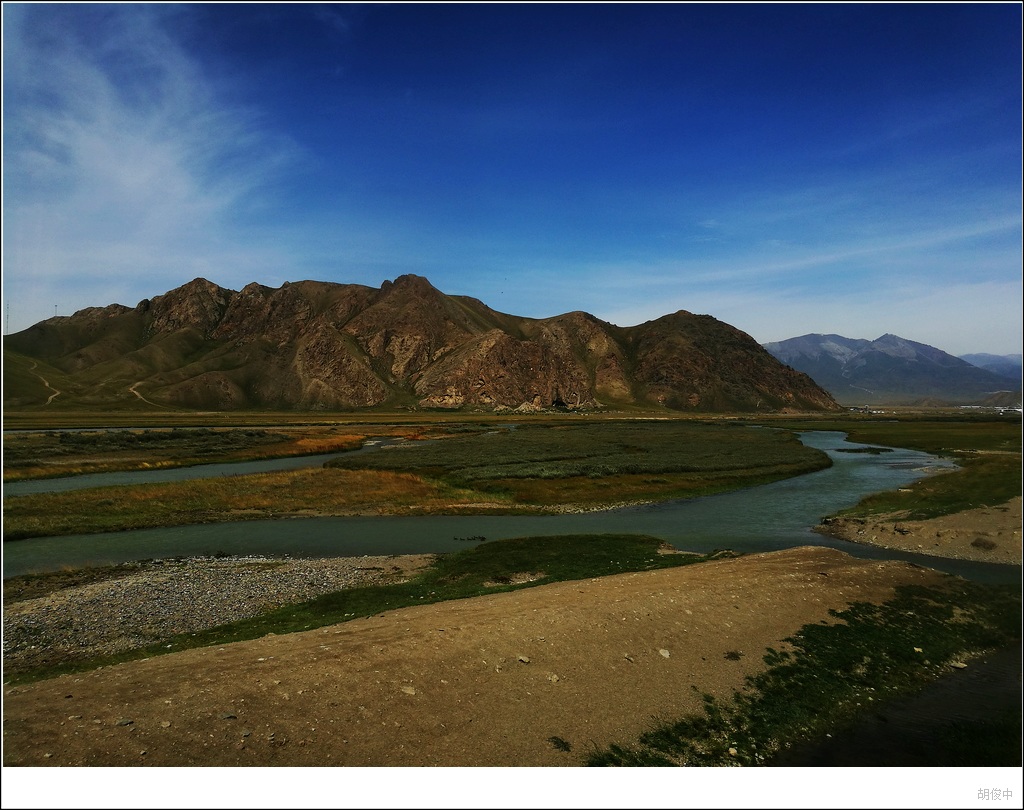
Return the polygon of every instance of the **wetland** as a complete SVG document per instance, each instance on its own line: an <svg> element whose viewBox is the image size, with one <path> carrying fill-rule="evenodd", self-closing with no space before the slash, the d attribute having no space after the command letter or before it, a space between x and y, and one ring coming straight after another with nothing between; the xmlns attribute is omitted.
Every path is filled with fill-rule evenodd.
<svg viewBox="0 0 1024 810"><path fill-rule="evenodd" d="M711 752L719 764L763 764L770 754L819 739L826 729L802 722L769 721L786 683L802 682L835 653L804 659L800 651L836 644L806 628L855 624L882 651L904 643L882 632L902 609L937 617L918 627L928 653L926 667L886 652L881 670L866 669L814 699L853 708L866 689L917 689L957 664L1019 640L1019 564L997 565L950 559L815 534L811 530L825 515L880 519L896 513L929 521L999 506L1019 492L1019 424L912 420L890 424L817 420L753 427L736 420L590 424L574 419L511 425L492 422L317 426L321 440L346 436L350 448L386 438L397 446L354 454L343 449L328 466L217 478L233 486L200 494L203 480L131 485L5 497L5 585L20 605L53 611L54 602L116 581L144 595L158 568L189 563L212 568L245 554L264 555L271 568L291 561L427 552L427 570L398 566L406 580L353 586L284 606L256 605L242 622L218 624L215 610L202 630L140 641L114 659L80 658L25 671L7 691L5 714L14 745L7 764L133 764L133 755L116 734L75 745L59 763L44 729L50 698L102 664L123 663L94 672L117 692L116 672L146 672L147 689L172 701L179 657L186 655L219 700L238 702L249 646L273 633L276 655L289 657L320 632L344 632L347 665L359 671L362 641L423 622L437 624L385 667L403 696L416 699L402 713L414 725L433 717L456 732L439 749L404 724L402 757L382 749L390 737L362 738L355 718L345 721L345 739L292 730L290 747L244 745L235 764L429 764L428 750L453 764L487 764L491 742L470 731L472 719L427 687L432 674L455 687L455 697L474 689L495 717L514 705L543 737L519 728L513 764L651 764L643 756L667 757L672 764L711 764L673 736L716 722L723 738L748 735L755 716L764 748ZM569 694L585 694L592 721L607 714L614 698L604 681L642 662L646 679L663 677L648 667L667 653L682 667L673 676L698 699L680 703L645 679L644 704L620 706L599 736L568 722ZM454 658L436 646L455 604L480 604L472 644L496 651L490 676L451 675ZM187 741L204 737L193 713L202 696L180 694L190 713L160 720L162 740L147 733L147 750L168 764L226 763L220 742L197 763ZM299 723L279 697L249 693L249 707L284 725ZM540 686L513 686L533 669L560 692L527 709ZM327 672L340 673L327 659L301 668L309 695ZM162 501L143 528L130 530L132 506ZM394 711L368 695L371 682L351 686L386 723ZM242 656L221 680L207 650ZM609 648L616 611L638 623ZM53 559L18 562L17 552L51 547ZM48 512L58 515L46 530L23 530ZM821 480L831 480L839 497L818 501ZM652 713L675 720L661 731L642 718ZM81 520L91 512L110 512L83 534ZM135 729L158 722L137 705ZM319 759L310 761L300 746L317 739ZM625 671L615 700L636 687ZM555 658L535 645L560 640ZM648 611L662 593L669 612ZM9 527L23 531L20 540L7 540ZM288 430L293 447L305 428ZM521 673L503 687L501 672ZM266 452L261 439L245 452ZM427 538L429 547L400 545ZM890 502L864 502L871 493ZM881 447L886 452L842 452Z"/></svg>

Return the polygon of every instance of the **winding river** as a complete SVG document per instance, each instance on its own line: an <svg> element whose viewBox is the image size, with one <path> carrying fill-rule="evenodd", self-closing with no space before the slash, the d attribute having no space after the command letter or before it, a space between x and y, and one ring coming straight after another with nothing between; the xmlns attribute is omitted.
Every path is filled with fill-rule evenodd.
<svg viewBox="0 0 1024 810"><path fill-rule="evenodd" d="M3 577L70 566L101 565L140 559L217 554L309 557L451 552L469 547L476 538L491 540L520 536L586 533L642 533L660 537L680 549L702 552L725 548L747 553L771 551L801 545L830 546L859 557L903 560L985 582L1021 582L1021 567L951 560L882 549L829 538L811 531L821 518L854 504L869 493L900 488L926 475L929 469L952 466L951 462L920 452L896 448L880 454L842 452L865 446L847 442L843 432L811 431L799 434L806 445L826 451L833 460L833 467L777 482L718 495L588 513L539 516L497 516L333 517L231 522L100 534L28 539L3 544ZM324 458L292 459L136 473L108 473L122 477L88 484L156 482L158 474L174 473L186 477L282 469L281 462L303 466L322 465ZM31 483L61 487L76 479L53 479Z"/></svg>

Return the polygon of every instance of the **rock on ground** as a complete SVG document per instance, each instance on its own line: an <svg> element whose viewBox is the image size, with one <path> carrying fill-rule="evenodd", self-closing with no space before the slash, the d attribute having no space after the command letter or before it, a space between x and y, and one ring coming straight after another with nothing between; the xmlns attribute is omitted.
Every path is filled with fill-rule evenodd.
<svg viewBox="0 0 1024 810"><path fill-rule="evenodd" d="M849 541L929 555L975 561L1020 565L1022 561L1022 497L1017 497L1004 504L982 507L932 519L913 521L903 519L900 514L879 515L869 519L851 518L833 518L818 528L821 532Z"/></svg>
<svg viewBox="0 0 1024 810"><path fill-rule="evenodd" d="M71 766L550 766L583 764L589 751L614 743L629 743L659 719L673 719L700 708L702 693L727 696L762 666L765 648L785 649L783 639L857 600L885 601L903 583L931 584L943 578L939 573L900 562L861 560L828 548L806 547L669 569L568 582L400 610L311 631L182 652L4 689L4 765Z"/></svg>

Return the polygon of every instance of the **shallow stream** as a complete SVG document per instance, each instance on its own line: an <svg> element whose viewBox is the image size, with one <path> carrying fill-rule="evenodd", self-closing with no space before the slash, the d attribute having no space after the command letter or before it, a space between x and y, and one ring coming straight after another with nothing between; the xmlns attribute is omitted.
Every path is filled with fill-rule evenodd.
<svg viewBox="0 0 1024 810"><path fill-rule="evenodd" d="M800 434L804 444L826 451L833 460L833 467L777 482L718 495L596 512L540 516L441 516L333 517L246 521L139 530L111 533L28 539L4 544L3 577L70 566L103 565L139 559L216 554L310 557L450 552L464 548L481 538L491 540L522 536L585 533L639 533L657 536L680 549L701 552L723 549L752 553L805 545L831 546L860 557L904 560L985 582L1021 582L1021 567L941 559L850 543L812 532L822 518L854 504L869 493L900 488L926 475L932 469L952 466L951 462L917 451L896 448L882 454L841 452L865 446L847 442L842 432L811 431ZM157 474L179 472L191 477L281 469L280 462L319 465L326 459L310 457L233 465L220 465L141 473L110 473L104 483L141 483L155 480ZM73 479L53 479L33 483L61 487Z"/></svg>

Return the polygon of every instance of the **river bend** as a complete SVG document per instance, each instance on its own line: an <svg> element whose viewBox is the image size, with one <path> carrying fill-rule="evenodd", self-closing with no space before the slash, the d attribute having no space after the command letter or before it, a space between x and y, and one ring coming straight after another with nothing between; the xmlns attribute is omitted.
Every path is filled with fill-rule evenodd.
<svg viewBox="0 0 1024 810"><path fill-rule="evenodd" d="M827 452L834 462L830 468L760 486L711 496L587 513L538 516L430 516L330 517L248 521L160 528L111 533L27 539L4 544L3 577L70 566L101 565L140 559L223 554L309 557L452 552L465 548L480 537L492 540L522 536L585 533L641 533L660 537L681 550L704 552L727 548L746 553L771 551L801 545L829 546L863 558L900 559L982 581L1021 582L1021 567L944 559L850 543L812 532L823 517L855 504L867 494L906 486L937 468L953 466L951 462L918 451L896 448L880 454L842 452L864 446L847 442L843 432L808 431L800 434L803 443ZM324 461L306 456L304 467ZM236 465L206 465L208 469L227 466L240 473ZM186 468L194 476L200 468Z"/></svg>

